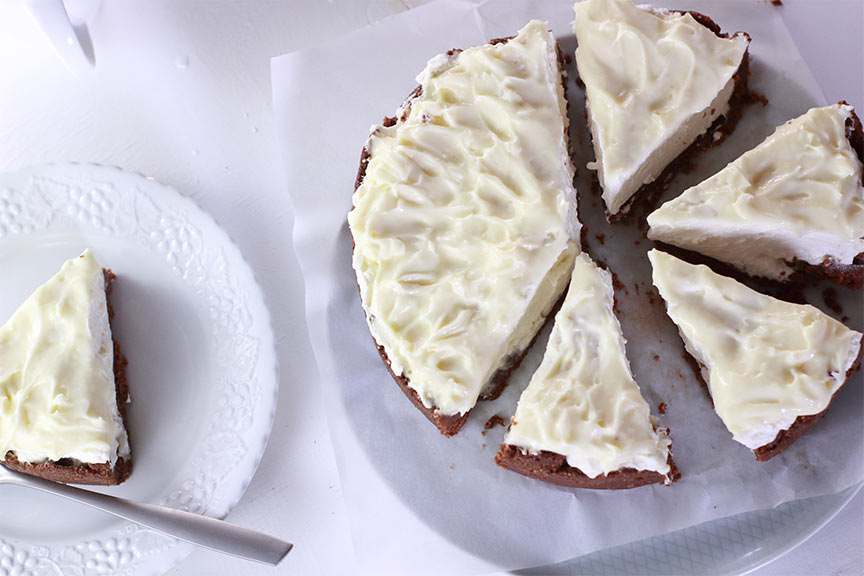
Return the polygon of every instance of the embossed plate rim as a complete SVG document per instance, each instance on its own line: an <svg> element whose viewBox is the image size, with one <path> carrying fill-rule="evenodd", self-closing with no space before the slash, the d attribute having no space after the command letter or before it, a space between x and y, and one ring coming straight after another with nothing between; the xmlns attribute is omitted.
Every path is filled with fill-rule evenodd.
<svg viewBox="0 0 864 576"><path fill-rule="evenodd" d="M204 329L211 331L215 359L221 349L237 350L230 345L244 345L246 363L235 362L236 354L217 360L225 371L214 394L235 397L233 385L243 386L241 405L221 406L215 402L205 422L205 431L224 432L225 419L232 416L242 452L236 460L242 463L226 469L218 478L203 478L214 486L210 492L196 492L198 477L207 461L205 442L198 444L199 454L193 454L196 465L184 467L184 475L177 479L177 489L159 503L223 518L239 501L252 479L265 450L275 416L278 392L278 362L271 320L262 291L247 261L225 231L190 199L154 179L115 167L95 164L66 163L38 166L0 175L0 245L9 237L22 238L82 230L111 237L120 235L167 262L183 285L202 297L202 311L219 312ZM163 573L195 548L127 522L120 530L105 531L72 544L64 542L53 550L51 544L29 543L0 533L0 573L89 575L106 573L136 575ZM149 218L152 230L141 225L140 219ZM214 305L207 295L215 297L217 287L220 293ZM191 280L192 272L200 272L198 282ZM182 241L172 242L171 231Z"/></svg>

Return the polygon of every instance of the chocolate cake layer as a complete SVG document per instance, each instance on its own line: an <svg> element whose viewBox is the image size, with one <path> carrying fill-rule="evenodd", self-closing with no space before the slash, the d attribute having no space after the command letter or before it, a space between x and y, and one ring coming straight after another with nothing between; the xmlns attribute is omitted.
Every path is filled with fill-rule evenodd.
<svg viewBox="0 0 864 576"><path fill-rule="evenodd" d="M616 490L666 482L666 476L654 471L637 470L632 468L626 468L593 478L589 477L578 469L570 466L564 455L544 451L534 454L526 452L515 446L502 444L495 458L496 463L502 467L531 478L562 486L580 488ZM673 483L680 478L680 474L670 455L667 461L670 467L669 478Z"/></svg>

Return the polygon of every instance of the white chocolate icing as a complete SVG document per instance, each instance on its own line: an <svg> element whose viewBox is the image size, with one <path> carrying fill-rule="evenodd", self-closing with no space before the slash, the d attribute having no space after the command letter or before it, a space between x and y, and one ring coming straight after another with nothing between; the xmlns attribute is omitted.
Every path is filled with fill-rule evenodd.
<svg viewBox="0 0 864 576"><path fill-rule="evenodd" d="M648 217L650 238L695 251L734 265L750 274L781 280L793 271L788 263L797 259L817 266L827 259L850 265L857 254L864 252L864 193L861 162L846 136L846 122L852 115L852 107L837 104L811 110L781 126L757 147L745 153L718 173L663 205Z"/></svg>
<svg viewBox="0 0 864 576"><path fill-rule="evenodd" d="M649 407L632 376L619 323L613 312L614 296L610 272L599 269L584 252L577 257L566 299L558 315L541 364L521 396L504 442L530 452L547 451L567 456L567 463L592 478L625 468L654 471L664 475L669 473L668 457L670 441L663 428L655 430Z"/></svg>
<svg viewBox="0 0 864 576"><path fill-rule="evenodd" d="M629 0L584 0L575 4L573 28L579 43L575 56L579 74L585 85L589 125L593 138L596 161L588 167L597 170L608 212L614 215L640 187L655 180L668 165L710 127L714 120L727 112L734 85L734 76L750 43L746 35L736 35L729 39L719 37L688 14L679 14L644 6L636 6Z"/></svg>
<svg viewBox="0 0 864 576"><path fill-rule="evenodd" d="M757 292L734 280L714 273L707 266L690 264L658 250L648 252L653 268L653 282L666 302L668 315L678 327L687 350L700 364L718 415L737 441L754 450L771 443L781 431L788 429L799 416L818 414L827 408L834 393L845 383L847 372L858 357L863 334L849 329L813 306L788 303Z"/></svg>
<svg viewBox="0 0 864 576"><path fill-rule="evenodd" d="M115 463L119 456L129 456L128 438L117 406L113 367L113 344L109 322L103 271L88 249L81 256L67 261L58 273L35 291L0 329L0 457L13 450L19 461L30 463L69 458L85 463Z"/></svg>
<svg viewBox="0 0 864 576"><path fill-rule="evenodd" d="M392 127L374 127L367 148L371 156L361 185L356 189L348 219L354 243L353 262L370 331L389 357L394 375L404 375L426 406L448 416L468 412L507 357L526 348L565 287L578 246L579 225L575 218L575 195L565 133L567 119L554 39L542 21L532 21L509 41L433 58L418 79L423 91L396 114L400 121Z"/></svg>

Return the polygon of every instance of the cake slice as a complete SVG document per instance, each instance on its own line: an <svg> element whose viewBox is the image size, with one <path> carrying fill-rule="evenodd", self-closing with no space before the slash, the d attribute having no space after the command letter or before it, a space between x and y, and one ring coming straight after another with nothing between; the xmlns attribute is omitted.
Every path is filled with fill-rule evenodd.
<svg viewBox="0 0 864 576"><path fill-rule="evenodd" d="M860 122L851 106L842 103L815 109L781 126L761 144L739 157L715 175L663 205L648 217L649 238L699 253L731 265L750 275L785 281L817 274L853 288L860 288L864 280L864 190L862 186L862 160L864 156L864 136Z"/></svg>
<svg viewBox="0 0 864 576"><path fill-rule="evenodd" d="M675 160L688 151L710 146L732 131L746 99L749 74L748 35L739 32L728 38L711 19L698 13L669 11L648 6L637 6L629 0L584 0L575 4L573 28L579 43L575 55L579 74L586 91L586 114L593 141L596 160L588 168L596 170L609 218L628 213L637 195L649 204L653 203L679 169Z"/></svg>
<svg viewBox="0 0 864 576"><path fill-rule="evenodd" d="M678 328L687 351L698 364L700 376L707 385L716 412L736 440L752 450L757 460L766 461L789 446L825 414L833 399L860 364L862 334L849 329L813 306L788 303L757 292L730 278L714 273L708 266L691 264L656 249L648 253L653 267L653 282L666 304L668 314Z"/></svg>
<svg viewBox="0 0 864 576"><path fill-rule="evenodd" d="M658 427L632 375L625 351L625 340L613 311L614 295L610 272L599 269L584 252L577 257L567 295L559 312L541 364L521 396L509 430L495 460L499 465L527 476L563 486L603 489L621 489L656 483L670 483L679 477L671 456L668 430Z"/></svg>
<svg viewBox="0 0 864 576"><path fill-rule="evenodd" d="M113 314L109 299L114 275L100 267L92 253L88 251L66 262L58 273L35 291L0 329L0 453L7 468L64 483L109 485L122 483L131 473L131 458L125 420L128 392L125 374L126 362L113 339L110 324Z"/></svg>
<svg viewBox="0 0 864 576"><path fill-rule="evenodd" d="M579 251L579 230L568 150L566 103L556 43L544 22L534 20L514 37L461 51L456 50L434 57L417 79L420 85L393 117L374 127L364 149L348 220L353 243L353 262L366 319L383 361L408 397L446 436L457 433L480 397L494 397L521 358L566 286L575 254Z"/></svg>

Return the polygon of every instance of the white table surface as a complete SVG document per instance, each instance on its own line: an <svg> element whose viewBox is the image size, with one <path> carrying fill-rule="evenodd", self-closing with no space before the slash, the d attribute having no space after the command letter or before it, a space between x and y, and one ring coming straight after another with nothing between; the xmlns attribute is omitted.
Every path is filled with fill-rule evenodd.
<svg viewBox="0 0 864 576"><path fill-rule="evenodd" d="M284 186L272 122L269 75L271 57L331 39L425 0L178 1L120 2L68 0L70 12L87 17L96 57L96 68L77 77L66 70L18 0L0 0L0 171L43 163L74 161L116 165L154 177L194 199L226 229L252 265L272 312L281 368L281 391L273 432L260 469L229 520L294 541L297 547L277 569L254 565L206 551L196 551L170 573L175 576L230 574L340 575L353 573L353 553L338 478L305 327L302 279L291 247L292 211ZM864 53L864 0L785 0L781 11L801 52L830 101L844 99L864 111L864 77L860 68ZM797 549L754 573L760 576L799 574L858 574L864 565L864 494L860 494L825 528Z"/></svg>

